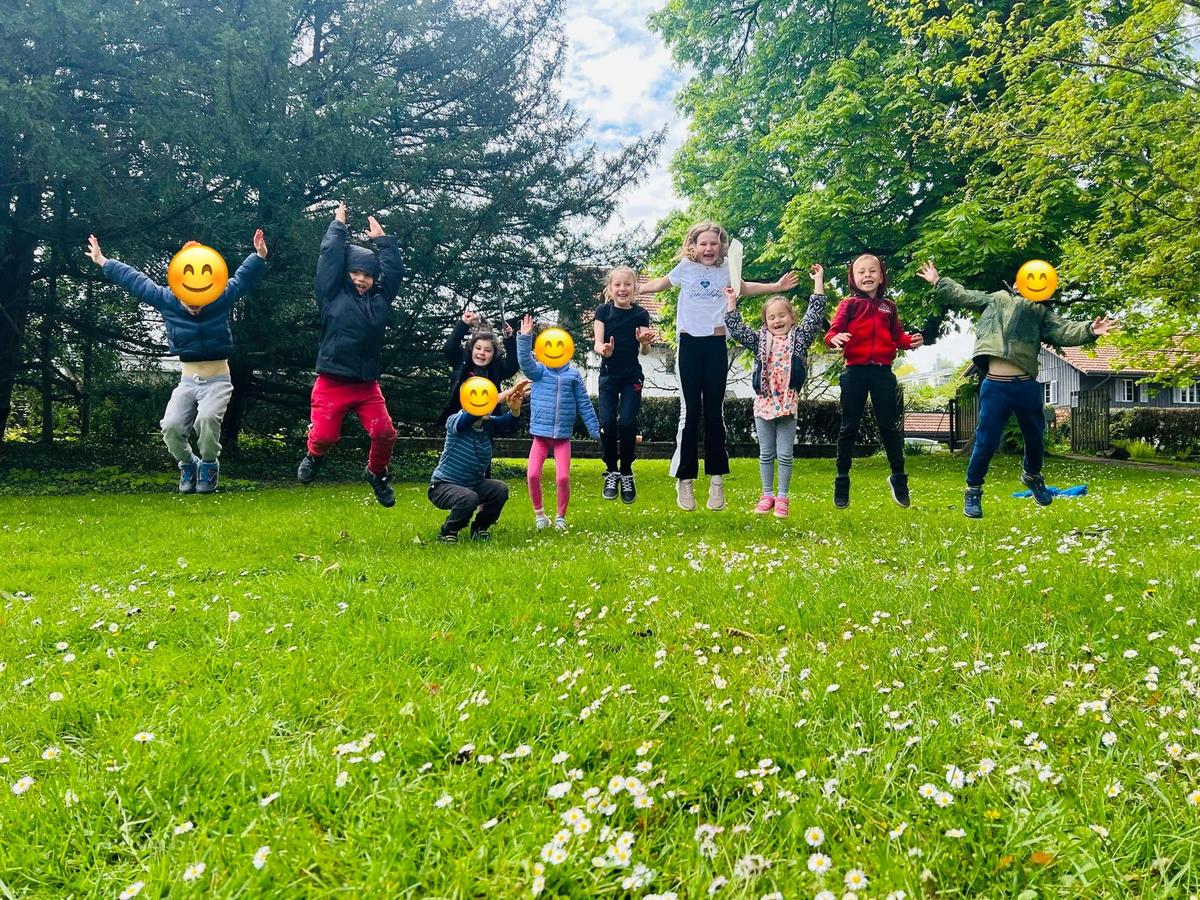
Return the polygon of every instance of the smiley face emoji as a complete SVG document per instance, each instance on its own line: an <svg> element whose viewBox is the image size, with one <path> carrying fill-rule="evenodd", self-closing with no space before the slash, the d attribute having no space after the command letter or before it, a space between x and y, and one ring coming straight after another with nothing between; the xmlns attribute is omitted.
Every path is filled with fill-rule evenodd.
<svg viewBox="0 0 1200 900"><path fill-rule="evenodd" d="M1057 289L1058 281L1056 270L1047 262L1035 259L1024 263L1020 268L1017 274L1015 284L1019 292L1029 301L1040 302L1049 299Z"/></svg>
<svg viewBox="0 0 1200 900"><path fill-rule="evenodd" d="M205 306L220 297L226 286L228 279L227 265L221 256L211 248L195 242L188 242L172 259L168 268L168 284L175 296L187 306Z"/></svg>
<svg viewBox="0 0 1200 900"><path fill-rule="evenodd" d="M465 380L460 388L459 396L461 405L464 411L474 416L489 416L498 404L498 391L493 382L486 378L475 376Z"/></svg>
<svg viewBox="0 0 1200 900"><path fill-rule="evenodd" d="M550 368L557 368L567 364L573 357L575 348L572 337L563 329L555 327L542 331L537 337L534 343L534 354L538 361Z"/></svg>

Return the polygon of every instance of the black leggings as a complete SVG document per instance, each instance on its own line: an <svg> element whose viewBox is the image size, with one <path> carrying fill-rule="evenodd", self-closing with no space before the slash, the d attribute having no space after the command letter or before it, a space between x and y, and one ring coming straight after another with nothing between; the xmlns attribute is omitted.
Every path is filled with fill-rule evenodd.
<svg viewBox="0 0 1200 900"><path fill-rule="evenodd" d="M892 472L898 474L904 472L903 440L900 432L897 380L890 366L878 365L848 365L840 379L841 393L841 427L838 435L836 464L838 475L846 475L850 472L853 448L858 436L858 429L864 414L866 401L869 393L881 438Z"/></svg>
<svg viewBox="0 0 1200 900"><path fill-rule="evenodd" d="M618 471L624 475L632 474L632 465L636 452L637 419L641 404L643 383L640 376L621 379L605 375L599 377L598 398L601 452L607 471Z"/></svg>
<svg viewBox="0 0 1200 900"><path fill-rule="evenodd" d="M730 470L722 415L729 362L725 335L697 337L681 332L677 357L677 373L681 391L681 408L676 450L671 463L670 474L679 479L695 479L698 474L697 440L703 422L705 473L710 476L727 474Z"/></svg>

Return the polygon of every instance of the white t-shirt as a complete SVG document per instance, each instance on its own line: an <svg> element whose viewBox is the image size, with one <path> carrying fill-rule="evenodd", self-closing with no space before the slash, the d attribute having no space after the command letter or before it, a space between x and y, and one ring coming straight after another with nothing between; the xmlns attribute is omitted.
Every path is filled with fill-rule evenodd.
<svg viewBox="0 0 1200 900"><path fill-rule="evenodd" d="M724 327L726 302L723 291L730 283L728 261L723 261L720 266L710 267L684 258L667 275L671 285L681 287L676 312L676 333L685 333L698 337L713 335L718 327Z"/></svg>

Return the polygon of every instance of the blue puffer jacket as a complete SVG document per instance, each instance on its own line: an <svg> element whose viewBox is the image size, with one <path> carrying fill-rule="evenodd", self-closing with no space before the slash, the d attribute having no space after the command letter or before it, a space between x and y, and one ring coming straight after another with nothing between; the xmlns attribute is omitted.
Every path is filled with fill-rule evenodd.
<svg viewBox="0 0 1200 900"><path fill-rule="evenodd" d="M537 361L532 353L533 335L519 334L517 338L517 352L522 372L531 380L529 431L531 435L552 438L570 438L577 416L582 417L589 434L594 439L599 439L599 424L582 376L574 364L570 363L556 368L550 368Z"/></svg>
<svg viewBox="0 0 1200 900"><path fill-rule="evenodd" d="M227 360L232 353L233 343L228 317L235 302L255 287L267 270L266 261L252 252L228 281L222 295L192 315L171 290L156 283L137 269L112 259L105 263L102 270L105 276L142 301L158 310L164 321L170 352L184 362Z"/></svg>
<svg viewBox="0 0 1200 900"><path fill-rule="evenodd" d="M391 304L397 295L405 271L394 236L386 235L374 239L377 254L365 248L348 244L349 233L346 225L335 220L328 227L320 248L314 283L321 321L321 334L316 365L317 372L366 382L378 380L381 370L381 358L386 328L391 320ZM363 271L374 276L374 284L365 296L360 296L349 278L349 271Z"/></svg>

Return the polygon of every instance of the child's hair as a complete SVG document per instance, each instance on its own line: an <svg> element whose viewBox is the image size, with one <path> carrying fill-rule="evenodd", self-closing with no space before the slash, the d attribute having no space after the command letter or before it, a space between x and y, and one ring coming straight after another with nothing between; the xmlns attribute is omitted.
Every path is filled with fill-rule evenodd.
<svg viewBox="0 0 1200 900"><path fill-rule="evenodd" d="M720 243L719 253L715 265L719 265L724 261L729 248L730 240L727 232L722 226L712 221L706 220L695 224L688 230L678 257L695 262L697 240L700 235L710 231L717 233Z"/></svg>
<svg viewBox="0 0 1200 900"><path fill-rule="evenodd" d="M765 327L767 316L767 312L770 307L777 303L781 303L786 307L794 322L796 321L795 309L785 295L779 294L768 296L763 303L761 310L762 321Z"/></svg>
<svg viewBox="0 0 1200 900"><path fill-rule="evenodd" d="M888 275L886 265L881 257L872 253L863 253L850 262L848 269L848 284L852 291L863 296L868 296L856 283L853 272L854 265L858 260L868 257L875 259L880 268L881 276L880 284L876 287L876 292L873 296L880 299L885 295L888 285Z"/></svg>
<svg viewBox="0 0 1200 900"><path fill-rule="evenodd" d="M503 344L494 331L487 327L484 327L474 331L471 335L468 345L468 353L473 352L476 343L482 341L486 341L491 343L493 347L493 362L498 361L504 354Z"/></svg>
<svg viewBox="0 0 1200 900"><path fill-rule="evenodd" d="M638 273L632 268L627 266L617 266L609 271L605 278L605 284L603 292L605 302L612 303L611 286L614 279L618 274L627 274L632 276L635 287L635 292L634 303L637 299Z"/></svg>

